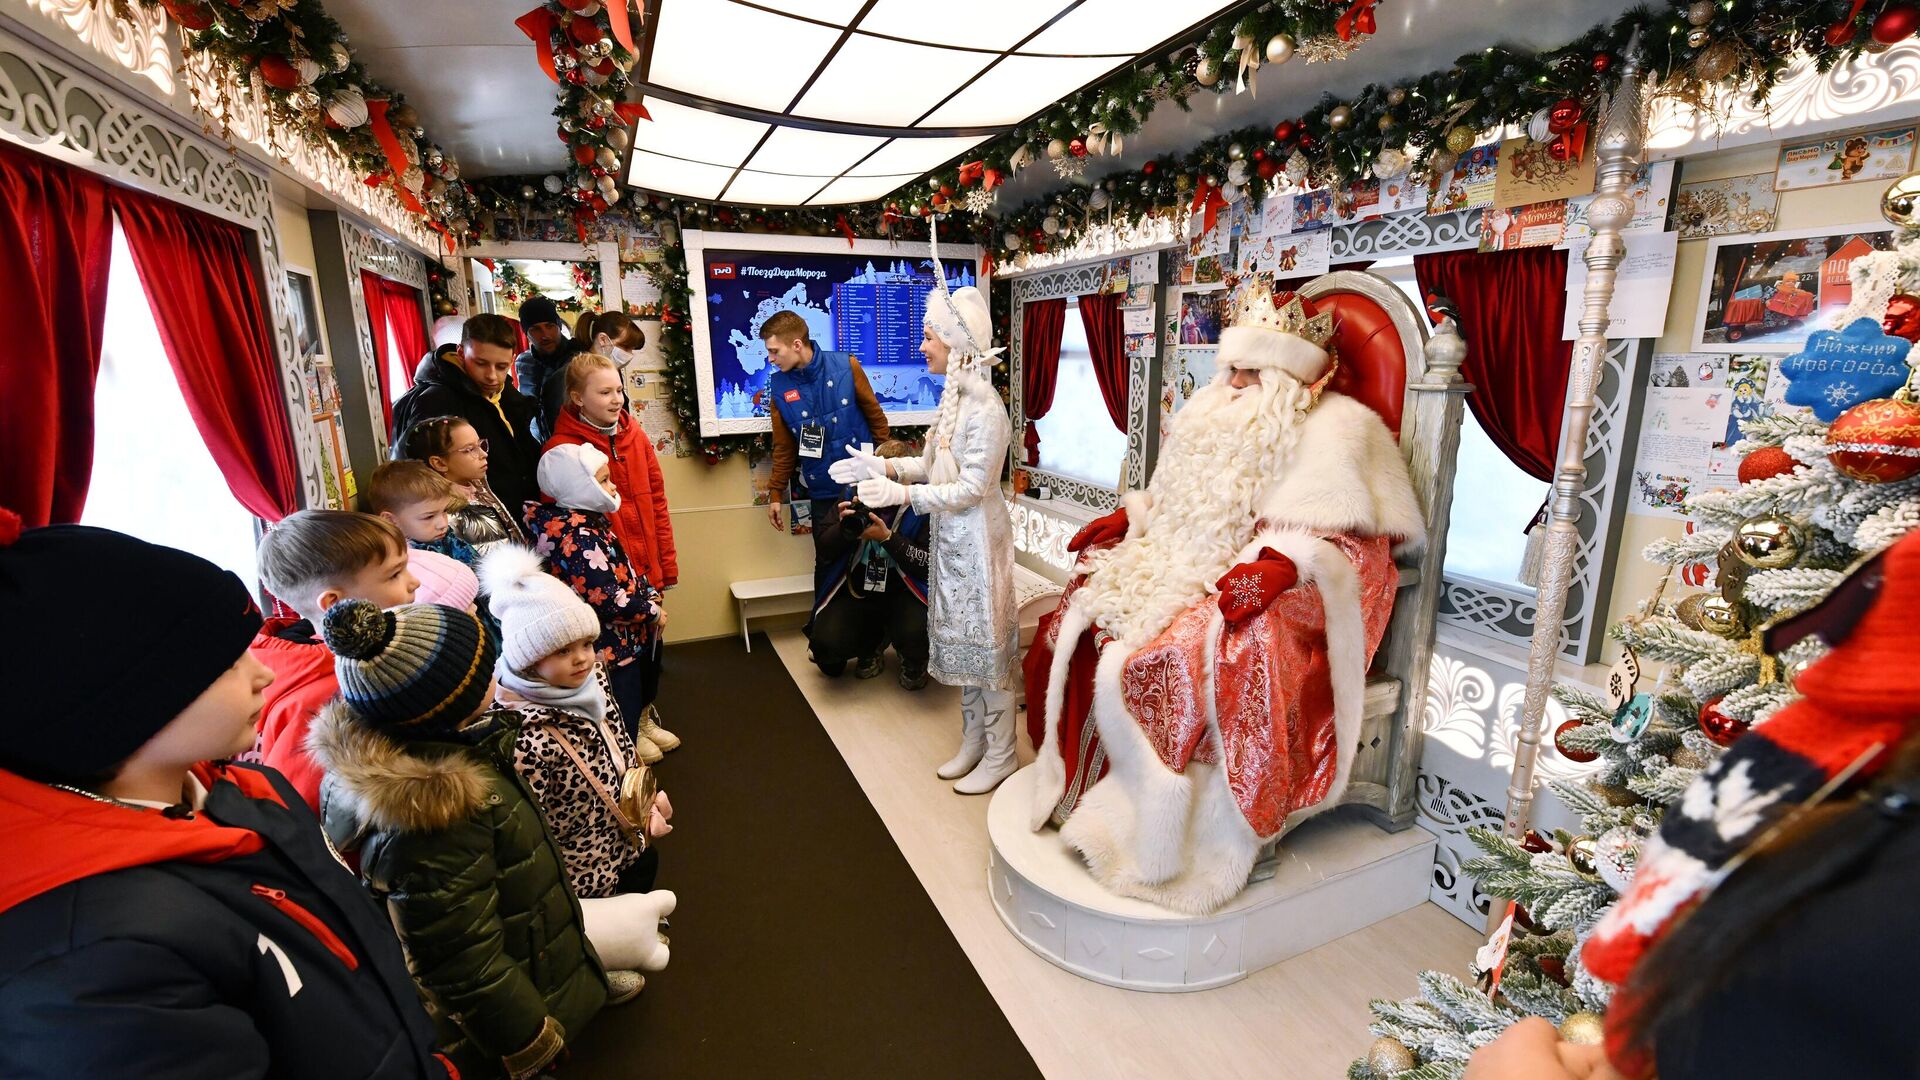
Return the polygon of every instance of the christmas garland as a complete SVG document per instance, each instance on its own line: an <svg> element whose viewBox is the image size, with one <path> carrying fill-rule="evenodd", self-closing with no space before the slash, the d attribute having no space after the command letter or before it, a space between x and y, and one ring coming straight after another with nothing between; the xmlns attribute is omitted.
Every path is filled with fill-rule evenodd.
<svg viewBox="0 0 1920 1080"><path fill-rule="evenodd" d="M1326 95L1305 114L1214 136L1182 156L1167 155L1093 185L1032 201L1000 218L998 258L1069 242L1094 221L1093 213L1129 218L1207 205L1223 185L1241 186L1256 198L1271 190L1321 185L1336 190L1368 175L1443 175L1485 130L1518 123L1557 156L1579 154L1602 99L1618 84L1621 53L1637 28L1644 53L1643 69L1660 79L1655 93L1700 104L1723 85L1747 89L1756 105L1765 101L1782 73L1804 52L1821 72L1904 39L1920 28L1920 5L1894 1L1869 14L1865 0L1678 0L1658 8L1639 6L1610 23L1600 24L1559 48L1535 52L1500 45L1460 57L1450 68L1387 84L1373 83L1349 101ZM959 173L929 181L958 183Z"/></svg>
<svg viewBox="0 0 1920 1080"><path fill-rule="evenodd" d="M535 44L541 69L558 85L559 102L552 112L558 118L557 137L568 146L570 161L564 173L544 177L540 187L572 219L583 243L592 220L620 200L622 191L615 172L631 142L630 124L649 118L643 105L625 100L630 85L629 72L639 56L627 0L612 0L603 6L600 0L548 0L516 20L516 24Z"/></svg>
<svg viewBox="0 0 1920 1080"><path fill-rule="evenodd" d="M399 95L377 84L354 58L342 31L317 0L136 0L145 6L162 8L182 28L185 51L206 54L238 86L254 81L264 90L271 124L314 142L331 142L372 185L390 183L404 206L453 242L468 239L474 204L454 158L425 136L416 111ZM121 11L130 0L114 0Z"/></svg>

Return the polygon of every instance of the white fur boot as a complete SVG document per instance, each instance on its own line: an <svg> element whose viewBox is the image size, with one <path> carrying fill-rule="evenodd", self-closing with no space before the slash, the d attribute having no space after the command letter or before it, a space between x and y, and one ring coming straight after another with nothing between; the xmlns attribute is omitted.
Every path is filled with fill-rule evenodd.
<svg viewBox="0 0 1920 1080"><path fill-rule="evenodd" d="M675 894L665 889L642 894L627 894L606 898L581 900L585 934L606 969L660 971L668 965L670 953L667 937L659 931L659 920L672 913L676 905Z"/></svg>
<svg viewBox="0 0 1920 1080"><path fill-rule="evenodd" d="M963 700L963 707L968 713L968 725L978 724L983 730L984 753L975 767L954 785L954 791L963 794L983 794L991 791L1003 780L1017 770L1018 762L1015 747L1014 694L1005 690L986 691L970 688Z"/></svg>
<svg viewBox="0 0 1920 1080"><path fill-rule="evenodd" d="M980 761L985 751L984 710L977 704L982 691L974 686L962 689L963 740L955 756L937 769L937 776L944 780L955 780L967 775Z"/></svg>

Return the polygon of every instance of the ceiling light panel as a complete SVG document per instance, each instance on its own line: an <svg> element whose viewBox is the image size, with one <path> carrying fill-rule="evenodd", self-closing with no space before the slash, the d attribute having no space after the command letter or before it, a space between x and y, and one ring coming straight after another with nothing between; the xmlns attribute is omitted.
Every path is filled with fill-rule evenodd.
<svg viewBox="0 0 1920 1080"><path fill-rule="evenodd" d="M992 61L992 54L926 47L857 34L849 38L794 109L793 114L843 122L893 126L908 126Z"/></svg>
<svg viewBox="0 0 1920 1080"><path fill-rule="evenodd" d="M743 170L733 180L722 197L724 201L732 203L774 205L797 205L805 202L832 180L832 176L800 176Z"/></svg>
<svg viewBox="0 0 1920 1080"><path fill-rule="evenodd" d="M851 170L851 175L877 177L898 174L921 174L931 170L957 155L985 141L986 137L897 138Z"/></svg>
<svg viewBox="0 0 1920 1080"><path fill-rule="evenodd" d="M858 30L896 36L928 43L995 50L1009 49L1068 5L1064 0L969 0L963 8L945 8L929 4L926 0L880 0L861 21Z"/></svg>
<svg viewBox="0 0 1920 1080"><path fill-rule="evenodd" d="M716 198L733 175L735 169L686 161L641 150L634 150L627 181L633 186L643 190L710 200Z"/></svg>
<svg viewBox="0 0 1920 1080"><path fill-rule="evenodd" d="M784 111L840 36L841 31L725 0L665 0L656 23L648 79L653 83L705 98L776 112Z"/></svg>
<svg viewBox="0 0 1920 1080"><path fill-rule="evenodd" d="M919 174L906 174L882 177L844 177L827 186L818 196L811 200L810 204L823 205L871 201L886 196L902 186L918 178Z"/></svg>
<svg viewBox="0 0 1920 1080"><path fill-rule="evenodd" d="M793 15L822 21L844 26L855 19L866 0L774 0L767 6L775 6ZM704 6L710 0L669 0L670 3L692 3Z"/></svg>
<svg viewBox="0 0 1920 1080"><path fill-rule="evenodd" d="M789 126L777 126L748 163L748 167L758 171L831 177L840 174L887 141L884 137L813 131Z"/></svg>
<svg viewBox="0 0 1920 1080"><path fill-rule="evenodd" d="M641 120L634 126L634 144L637 148L729 168L739 166L769 129L767 124L709 112L655 99L646 102L652 121Z"/></svg>
<svg viewBox="0 0 1920 1080"><path fill-rule="evenodd" d="M1014 124L1104 74L1122 62L1111 57L1071 59L1015 55L1001 61L926 118L923 127L964 127Z"/></svg>
<svg viewBox="0 0 1920 1080"><path fill-rule="evenodd" d="M1093 54L1136 54L1155 46L1183 30L1230 6L1231 0L1087 0L1021 47L1021 53L1047 53L1082 56Z"/></svg>

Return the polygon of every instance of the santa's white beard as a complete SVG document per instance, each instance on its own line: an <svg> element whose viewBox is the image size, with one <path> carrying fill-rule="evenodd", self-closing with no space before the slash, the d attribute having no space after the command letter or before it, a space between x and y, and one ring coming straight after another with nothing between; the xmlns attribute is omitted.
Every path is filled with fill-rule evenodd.
<svg viewBox="0 0 1920 1080"><path fill-rule="evenodd" d="M1261 492L1278 480L1297 438L1300 410L1311 401L1307 390L1283 372L1265 371L1260 385L1235 392L1223 375L1197 393L1179 414L1147 488L1151 505L1134 525L1135 535L1119 545L1086 557L1089 578L1081 594L1093 621L1130 650L1146 644L1187 607L1205 597L1254 532Z"/></svg>

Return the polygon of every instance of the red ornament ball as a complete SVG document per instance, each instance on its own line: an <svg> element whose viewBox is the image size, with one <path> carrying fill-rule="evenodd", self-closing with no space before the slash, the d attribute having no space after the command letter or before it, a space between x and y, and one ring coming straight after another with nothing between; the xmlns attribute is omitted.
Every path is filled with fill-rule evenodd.
<svg viewBox="0 0 1920 1080"><path fill-rule="evenodd" d="M1562 986L1570 985L1565 969L1565 958L1548 954L1542 954L1536 958L1536 963L1543 976Z"/></svg>
<svg viewBox="0 0 1920 1080"><path fill-rule="evenodd" d="M596 21L590 18L575 18L569 25L568 30L571 37L577 42L583 45L597 42L605 35Z"/></svg>
<svg viewBox="0 0 1920 1080"><path fill-rule="evenodd" d="M1273 131L1274 138L1280 142L1285 142L1293 138L1297 133L1297 126L1294 120L1283 120L1276 125Z"/></svg>
<svg viewBox="0 0 1920 1080"><path fill-rule="evenodd" d="M1574 143L1568 135L1558 135L1548 145L1549 156L1556 161L1564 162L1572 159L1574 155Z"/></svg>
<svg viewBox="0 0 1920 1080"><path fill-rule="evenodd" d="M1571 748L1564 742L1564 736L1582 726L1577 719L1568 719L1555 728L1553 736L1554 745L1561 755L1571 761L1578 763L1587 763L1598 759L1599 753Z"/></svg>
<svg viewBox="0 0 1920 1080"><path fill-rule="evenodd" d="M1572 98L1563 98L1549 108L1548 119L1549 130L1556 134L1565 134L1572 131L1579 123L1584 111L1580 103Z"/></svg>
<svg viewBox="0 0 1920 1080"><path fill-rule="evenodd" d="M1252 151L1252 158L1257 162L1265 161L1267 157L1265 150L1257 148Z"/></svg>
<svg viewBox="0 0 1920 1080"><path fill-rule="evenodd" d="M1839 47L1845 45L1852 40L1855 35L1855 29L1853 20L1849 18L1836 23L1829 27L1825 32L1824 39L1830 47Z"/></svg>
<svg viewBox="0 0 1920 1080"><path fill-rule="evenodd" d="M1731 716L1717 708L1723 697L1718 696L1708 700L1702 707L1699 718L1700 726L1709 739L1717 745L1723 747L1729 746L1750 728L1750 723Z"/></svg>
<svg viewBox="0 0 1920 1080"><path fill-rule="evenodd" d="M596 164L589 169L590 174L597 178L607 174L607 169Z"/></svg>
<svg viewBox="0 0 1920 1080"><path fill-rule="evenodd" d="M1740 484L1751 483L1790 473L1802 464L1781 447L1764 447L1746 455L1739 464L1737 474Z"/></svg>
<svg viewBox="0 0 1920 1080"><path fill-rule="evenodd" d="M1151 175L1155 173L1157 166L1157 162L1149 160L1142 167L1142 171L1147 175Z"/></svg>
<svg viewBox="0 0 1920 1080"><path fill-rule="evenodd" d="M289 60L285 57L273 54L262 55L258 62L258 69L262 78L268 85L281 90L292 90L299 86L299 75Z"/></svg>
<svg viewBox="0 0 1920 1080"><path fill-rule="evenodd" d="M1880 399L1862 403L1845 411L1835 421L1828 431L1829 459L1840 472L1856 480L1873 483L1895 482L1920 474L1920 405L1889 399Z"/></svg>
<svg viewBox="0 0 1920 1080"><path fill-rule="evenodd" d="M215 21L214 12L201 0L161 0L161 4L172 18L185 29L191 31L202 31L211 28Z"/></svg>
<svg viewBox="0 0 1920 1080"><path fill-rule="evenodd" d="M1299 147L1303 149L1308 149L1314 146L1316 141L1313 135L1309 132L1303 129L1298 133L1297 138Z"/></svg>
<svg viewBox="0 0 1920 1080"><path fill-rule="evenodd" d="M1613 56L1605 51L1595 55L1591 61L1592 70L1597 74L1604 74L1610 69L1614 62Z"/></svg>
<svg viewBox="0 0 1920 1080"><path fill-rule="evenodd" d="M1528 830L1521 839L1520 845L1524 851L1531 853L1544 853L1554 850L1549 838L1537 830Z"/></svg>
<svg viewBox="0 0 1920 1080"><path fill-rule="evenodd" d="M596 194L590 197L590 203L596 213L606 211L610 204L600 194Z"/></svg>
<svg viewBox="0 0 1920 1080"><path fill-rule="evenodd" d="M574 146L573 151L573 156L577 163L584 165L591 165L596 159L596 148L588 143L581 143Z"/></svg>
<svg viewBox="0 0 1920 1080"><path fill-rule="evenodd" d="M1870 32L1874 42L1886 45L1894 44L1911 36L1920 28L1920 8L1908 3L1894 3L1888 5L1873 21Z"/></svg>
<svg viewBox="0 0 1920 1080"><path fill-rule="evenodd" d="M956 192L951 185L945 184L941 184L938 190L939 195L950 200Z"/></svg>
<svg viewBox="0 0 1920 1080"><path fill-rule="evenodd" d="M1280 163L1270 158L1260 161L1257 167L1258 174L1262 180L1271 180L1280 172Z"/></svg>
<svg viewBox="0 0 1920 1080"><path fill-rule="evenodd" d="M1084 138L1076 137L1070 141L1068 146L1069 152L1072 156L1077 158L1087 156L1088 149Z"/></svg>

